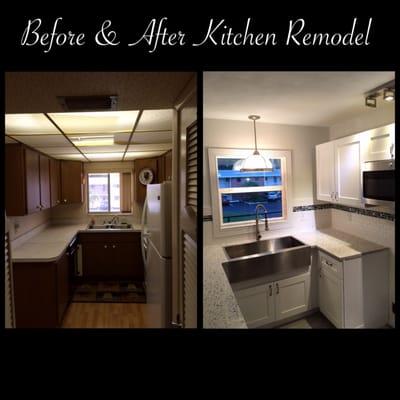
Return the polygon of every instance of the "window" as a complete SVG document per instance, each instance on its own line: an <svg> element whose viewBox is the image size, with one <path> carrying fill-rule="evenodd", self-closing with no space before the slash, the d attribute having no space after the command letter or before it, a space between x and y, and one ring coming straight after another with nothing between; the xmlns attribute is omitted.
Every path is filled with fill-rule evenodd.
<svg viewBox="0 0 400 400"><path fill-rule="evenodd" d="M122 213L131 212L130 177L131 173L125 173L113 172L111 173L88 173L88 209L89 213Z"/></svg>
<svg viewBox="0 0 400 400"><path fill-rule="evenodd" d="M220 231L229 228L254 225L256 216L255 212L257 204L263 204L267 211L268 219L271 223L281 223L287 221L287 190L288 184L287 179L288 175L287 167L290 162L290 151L259 151L263 156L271 160L273 167L271 172L261 171L240 171L241 161L247 157L249 151L236 149L209 149L210 175L213 217L214 224Z"/></svg>

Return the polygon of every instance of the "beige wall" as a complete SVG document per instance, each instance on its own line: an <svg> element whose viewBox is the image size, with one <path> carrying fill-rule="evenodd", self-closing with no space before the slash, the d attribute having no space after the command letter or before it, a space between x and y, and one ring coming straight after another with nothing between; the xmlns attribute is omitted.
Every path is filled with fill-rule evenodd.
<svg viewBox="0 0 400 400"><path fill-rule="evenodd" d="M339 122L331 126L329 130L330 140L333 140L341 137L375 128L395 122L395 112L394 103L383 107L378 107L375 109L371 108L367 114L365 113L347 120Z"/></svg>
<svg viewBox="0 0 400 400"><path fill-rule="evenodd" d="M51 210L44 210L36 213L24 216L8 217L8 225L10 237L10 240L13 240L27 233L41 225L46 223L50 221Z"/></svg>
<svg viewBox="0 0 400 400"><path fill-rule="evenodd" d="M51 210L51 220L58 221L66 219L85 222L89 222L93 217L87 214L87 189L86 185L87 181L87 173L92 172L109 172L130 171L133 175L133 169L134 165L133 161L127 161L123 162L98 162L84 163L85 184L84 187L84 204L59 205ZM125 215L120 218L125 221L129 222L140 222L141 208L133 201L133 215ZM109 217L101 216L96 216L94 219L98 222L102 223L104 219ZM134 191L134 184L132 189Z"/></svg>
<svg viewBox="0 0 400 400"><path fill-rule="evenodd" d="M315 203L315 192L314 188L315 174L315 145L329 140L329 128L324 128L275 124L257 123L257 139L259 148L288 150L292 150L293 198L293 206ZM237 121L227 120L205 119L203 123L204 147L204 184L203 188L204 212L209 215L211 208L211 201L209 183L208 147L245 148L250 148L254 146L253 129L250 121Z"/></svg>

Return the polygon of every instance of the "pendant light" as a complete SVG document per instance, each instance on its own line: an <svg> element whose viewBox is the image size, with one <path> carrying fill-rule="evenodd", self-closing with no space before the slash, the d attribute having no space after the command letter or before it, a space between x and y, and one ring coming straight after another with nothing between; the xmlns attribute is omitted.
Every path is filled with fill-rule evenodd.
<svg viewBox="0 0 400 400"><path fill-rule="evenodd" d="M269 172L273 170L273 167L270 159L266 160L258 151L257 147L256 126L256 120L260 119L260 116L256 115L249 115L249 119L253 121L254 133L255 145L255 149L252 155L246 158L241 164L240 171L244 172L249 171L264 171Z"/></svg>

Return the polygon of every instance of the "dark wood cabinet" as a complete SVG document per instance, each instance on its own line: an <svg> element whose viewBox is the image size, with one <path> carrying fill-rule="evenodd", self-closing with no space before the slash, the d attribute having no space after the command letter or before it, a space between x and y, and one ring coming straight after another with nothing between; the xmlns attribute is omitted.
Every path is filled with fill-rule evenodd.
<svg viewBox="0 0 400 400"><path fill-rule="evenodd" d="M55 159L50 159L49 163L50 165L50 191L51 207L54 207L61 203L61 189L60 185L61 181L60 172L60 161Z"/></svg>
<svg viewBox="0 0 400 400"><path fill-rule="evenodd" d="M27 213L29 214L37 212L41 210L40 199L40 172L39 157L39 153L28 148L25 148L25 164L26 186L26 205Z"/></svg>
<svg viewBox="0 0 400 400"><path fill-rule="evenodd" d="M94 232L96 233L80 233L80 240L82 248L83 278L88 280L95 279L128 279L144 281L144 271L140 243L140 232L108 233Z"/></svg>
<svg viewBox="0 0 400 400"><path fill-rule="evenodd" d="M82 162L78 161L69 161L61 160L61 204L70 204L83 203L83 166Z"/></svg>
<svg viewBox="0 0 400 400"><path fill-rule="evenodd" d="M65 252L60 259L54 262L22 263L13 263L13 270L16 326L18 328L52 328L61 327L63 316L70 300L69 291L69 266L67 254Z"/></svg>
<svg viewBox="0 0 400 400"><path fill-rule="evenodd" d="M39 154L40 186L40 205L42 210L47 209L51 207L50 188L50 159L42 154Z"/></svg>

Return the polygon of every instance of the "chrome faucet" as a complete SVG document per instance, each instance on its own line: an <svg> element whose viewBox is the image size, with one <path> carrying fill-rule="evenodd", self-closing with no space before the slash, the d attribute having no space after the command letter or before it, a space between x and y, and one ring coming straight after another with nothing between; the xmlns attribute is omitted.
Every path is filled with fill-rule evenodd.
<svg viewBox="0 0 400 400"><path fill-rule="evenodd" d="M267 210L263 204L259 203L259 205L258 203L255 210L256 212L256 239L259 240L261 239L261 236L259 228L259 217L258 217L260 208L261 210L262 208L264 212L265 226L265 230L268 231L269 229L268 223L268 219Z"/></svg>
<svg viewBox="0 0 400 400"><path fill-rule="evenodd" d="M119 217L116 215L115 214L109 222L110 225L113 224L114 221L116 223L119 222Z"/></svg>

